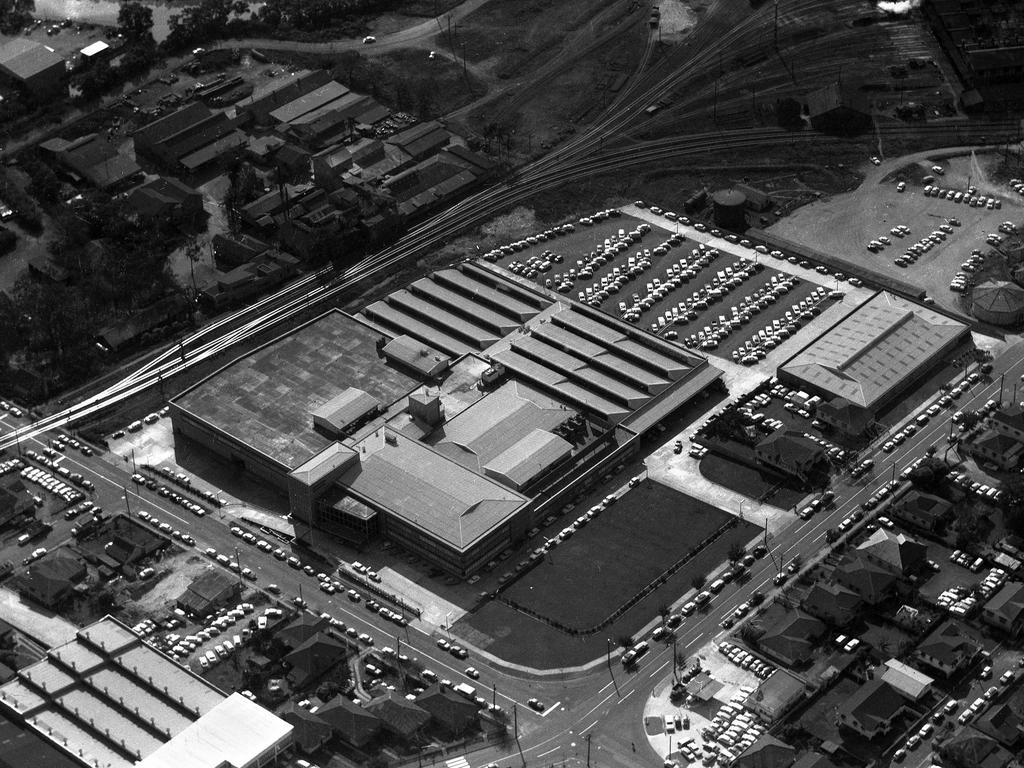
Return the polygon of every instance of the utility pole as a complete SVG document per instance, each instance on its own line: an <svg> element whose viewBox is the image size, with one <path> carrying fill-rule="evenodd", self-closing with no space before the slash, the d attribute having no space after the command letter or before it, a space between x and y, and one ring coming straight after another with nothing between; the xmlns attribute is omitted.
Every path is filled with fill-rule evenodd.
<svg viewBox="0 0 1024 768"><path fill-rule="evenodd" d="M129 495L126 487L122 485L122 489L124 492L124 497L125 501L126 509L130 517L131 513L130 506L128 497Z"/></svg>
<svg viewBox="0 0 1024 768"><path fill-rule="evenodd" d="M587 732L586 736L587 744L587 768L590 768L591 740L591 734Z"/></svg>
<svg viewBox="0 0 1024 768"><path fill-rule="evenodd" d="M132 465L133 469L133 473L137 474L137 468L135 456L135 450L133 447L131 450Z"/></svg>
<svg viewBox="0 0 1024 768"><path fill-rule="evenodd" d="M523 766L526 767L526 762L519 738L518 727L517 704L513 701L514 730L514 734L517 746L518 747Z"/></svg>
<svg viewBox="0 0 1024 768"><path fill-rule="evenodd" d="M496 684L492 683L492 707L496 707Z"/></svg>

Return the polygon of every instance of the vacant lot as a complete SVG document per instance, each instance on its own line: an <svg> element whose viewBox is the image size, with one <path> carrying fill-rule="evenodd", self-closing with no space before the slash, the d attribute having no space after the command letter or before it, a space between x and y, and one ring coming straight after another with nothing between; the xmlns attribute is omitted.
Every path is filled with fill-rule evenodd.
<svg viewBox="0 0 1024 768"><path fill-rule="evenodd" d="M870 172L864 184L852 192L836 195L803 207L771 227L771 231L825 252L856 261L881 272L918 285L947 310L963 312L957 295L949 290L949 282L973 249L991 250L985 244L986 235L997 231L998 224L1005 220L1019 220L1021 215L1020 198L1002 185L988 183L984 176L984 166L966 157L941 160L947 173L936 177L936 183L947 189L965 190L969 182L979 187L982 194L995 194L1003 199L1003 210L989 210L924 195L921 174L927 173L932 161L925 159L901 166L901 173L909 178L906 191L898 194L892 174L881 179L880 171ZM894 259L903 254L905 247L931 232L952 216L963 222L947 239L906 269L895 266ZM889 236L893 243L877 254L866 250L867 242L882 235ZM902 239L891 236L888 231L898 224L907 224L912 234Z"/></svg>
<svg viewBox="0 0 1024 768"><path fill-rule="evenodd" d="M646 480L549 554L549 558L515 583L505 594L521 606L568 626L586 628L600 622L708 535L729 521L729 514L657 483ZM705 548L670 577L665 584L642 599L607 628L580 640L495 600L467 616L457 625L457 632L475 644L514 662L542 667L565 666L591 660L605 651L606 638L631 635L657 614L660 605L669 604L688 591L695 575L705 576L724 560L728 548L735 542L748 543L759 530L757 526L741 522ZM588 509L584 501L576 509Z"/></svg>

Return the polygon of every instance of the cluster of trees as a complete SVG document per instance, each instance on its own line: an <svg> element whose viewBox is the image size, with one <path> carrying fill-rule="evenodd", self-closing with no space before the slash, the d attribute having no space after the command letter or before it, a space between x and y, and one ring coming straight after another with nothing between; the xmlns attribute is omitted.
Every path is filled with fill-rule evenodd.
<svg viewBox="0 0 1024 768"><path fill-rule="evenodd" d="M402 4L400 0L267 0L257 13L260 20L274 27L292 27L304 30L317 30L330 25L335 22L349 20L362 14L377 13L399 8Z"/></svg>
<svg viewBox="0 0 1024 768"><path fill-rule="evenodd" d="M42 220L40 211L33 197L24 191L0 169L0 197L15 213L15 219L21 227L32 234L38 234L42 232Z"/></svg>
<svg viewBox="0 0 1024 768"><path fill-rule="evenodd" d="M245 33L246 29L240 17L249 12L248 4L242 0L202 0L199 4L182 8L180 13L169 16L169 35L161 45L166 53L176 53L213 39L230 36L234 33Z"/></svg>
<svg viewBox="0 0 1024 768"><path fill-rule="evenodd" d="M35 10L34 0L0 0L0 34L9 35L16 35L24 27L32 21L31 13Z"/></svg>
<svg viewBox="0 0 1024 768"><path fill-rule="evenodd" d="M145 75L157 60L157 49L151 33L153 23L152 8L134 0L121 4L118 15L118 30L124 37L126 42L116 67L104 60L96 62L72 78L72 83L81 93L84 100L91 101L133 78Z"/></svg>

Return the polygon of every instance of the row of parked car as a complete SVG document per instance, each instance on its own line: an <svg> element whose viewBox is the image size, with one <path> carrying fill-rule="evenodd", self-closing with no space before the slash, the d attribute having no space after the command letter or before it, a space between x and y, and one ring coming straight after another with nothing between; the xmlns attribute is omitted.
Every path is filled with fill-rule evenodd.
<svg viewBox="0 0 1024 768"><path fill-rule="evenodd" d="M733 359L745 365L752 365L766 357L769 352L780 345L798 330L803 321L812 319L823 311L824 305L828 300L842 297L842 293L818 287L806 298L793 305L781 318L774 319L757 332L739 348L732 353ZM797 276L790 276L762 290L761 295L755 294L749 303L745 301L741 304L741 311L748 313L758 313L768 305L774 303L800 282Z"/></svg>
<svg viewBox="0 0 1024 768"><path fill-rule="evenodd" d="M980 194L976 186L968 186L966 190L957 190L929 184L924 187L923 193L927 196L949 200L956 203L961 203L976 208L985 208L989 210L1001 209L1001 201L998 197Z"/></svg>
<svg viewBox="0 0 1024 768"><path fill-rule="evenodd" d="M667 310L650 327L655 334L670 325L683 325L698 318L698 312L707 309L713 303L722 299L763 269L762 265L739 260L716 274L710 282L674 307ZM716 348L719 343L752 319L750 312L741 312L736 305L730 308L730 317L721 314L701 331L688 337L688 345L711 349ZM676 338L671 330L665 333L667 338ZM670 279L669 285L674 285L677 277Z"/></svg>
<svg viewBox="0 0 1024 768"><path fill-rule="evenodd" d="M136 510L136 516L146 522L166 535L188 546L195 546L195 539L189 534L176 529L170 524L161 521L155 516L144 509Z"/></svg>
<svg viewBox="0 0 1024 768"><path fill-rule="evenodd" d="M62 499L67 504L73 504L85 498L84 494L76 488L66 483L62 479L36 467L26 466L21 469L20 474L22 478L39 486ZM35 495L34 500L37 506L42 506L43 500Z"/></svg>
<svg viewBox="0 0 1024 768"><path fill-rule="evenodd" d="M760 659L744 649L739 647L728 641L723 641L718 648L719 652L735 664L740 667L751 671L760 678L764 680L771 676L776 670L775 666Z"/></svg>
<svg viewBox="0 0 1024 768"><path fill-rule="evenodd" d="M521 251L538 243L558 237L575 231L575 226L570 223L565 223L507 245L499 247L485 253L483 257L486 261L494 262L505 256L509 256L516 252Z"/></svg>

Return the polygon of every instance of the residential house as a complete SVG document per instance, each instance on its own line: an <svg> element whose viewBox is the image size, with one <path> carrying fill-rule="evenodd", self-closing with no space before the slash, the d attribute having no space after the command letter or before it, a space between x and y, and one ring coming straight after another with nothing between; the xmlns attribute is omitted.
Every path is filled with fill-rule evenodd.
<svg viewBox="0 0 1024 768"><path fill-rule="evenodd" d="M1024 752L1024 718L1007 703L993 705L975 721L974 728L995 739L1006 748L1018 754Z"/></svg>
<svg viewBox="0 0 1024 768"><path fill-rule="evenodd" d="M232 305L261 294L278 285L297 273L300 261L294 256L272 249L265 252L251 261L225 272L216 271L212 278L201 286L198 299L202 305L217 309Z"/></svg>
<svg viewBox="0 0 1024 768"><path fill-rule="evenodd" d="M176 600L176 606L187 614L202 618L208 616L218 608L232 602L236 602L241 590L239 579L228 574L218 568L209 567L196 577Z"/></svg>
<svg viewBox="0 0 1024 768"><path fill-rule="evenodd" d="M172 294L156 301L149 305L137 309L129 316L101 328L97 334L97 342L110 351L116 351L133 344L151 334L160 333L160 329L191 319L192 304L179 294Z"/></svg>
<svg viewBox="0 0 1024 768"><path fill-rule="evenodd" d="M269 244L247 234L231 237L220 234L215 234L211 241L215 263L222 269L234 268L250 262L271 249Z"/></svg>
<svg viewBox="0 0 1024 768"><path fill-rule="evenodd" d="M845 398L837 396L826 402L820 404L815 413L815 417L839 432L852 437L857 437L865 433L873 421L872 414L868 409L853 403Z"/></svg>
<svg viewBox="0 0 1024 768"><path fill-rule="evenodd" d="M317 616L307 613L302 613L292 622L276 632L276 637L285 645L290 648L295 648L311 638L322 632L326 632L330 625L328 619L322 616Z"/></svg>
<svg viewBox="0 0 1024 768"><path fill-rule="evenodd" d="M860 609L864 601L853 591L837 583L829 583L818 581L812 587L801 602L801 608L810 615L834 626L843 627L847 625L857 618Z"/></svg>
<svg viewBox="0 0 1024 768"><path fill-rule="evenodd" d="M818 641L825 633L825 625L817 619L798 610L786 613L771 625L758 641L759 649L788 666L799 666L807 663L811 660Z"/></svg>
<svg viewBox="0 0 1024 768"><path fill-rule="evenodd" d="M942 530L952 517L952 505L946 500L940 497L922 492L916 489L912 489L892 503L889 508L890 515L903 523L927 532L936 532Z"/></svg>
<svg viewBox="0 0 1024 768"><path fill-rule="evenodd" d="M127 202L141 218L158 219L179 223L191 223L199 219L204 212L202 194L174 178L161 176L133 190L127 197Z"/></svg>
<svg viewBox="0 0 1024 768"><path fill-rule="evenodd" d="M796 760L796 750L791 746L781 741L769 734L765 734L760 737L749 747L737 756L731 765L737 768L790 768Z"/></svg>
<svg viewBox="0 0 1024 768"><path fill-rule="evenodd" d="M777 669L774 673L760 683L755 691L747 697L744 706L754 712L769 723L775 723L782 719L786 714L806 698L809 689L802 679L784 669Z"/></svg>
<svg viewBox="0 0 1024 768"><path fill-rule="evenodd" d="M373 740L381 730L382 726L381 720L374 713L345 697L339 695L317 710L317 716L329 725L342 741L356 748L363 748Z"/></svg>
<svg viewBox="0 0 1024 768"><path fill-rule="evenodd" d="M1012 754L1005 749L994 739L970 726L956 732L938 747L938 752L943 759L943 764L957 768L1006 768L1013 758Z"/></svg>
<svg viewBox="0 0 1024 768"><path fill-rule="evenodd" d="M335 666L346 659L349 653L347 646L324 633L318 633L298 645L283 658L291 668L287 675L295 687L300 688L307 686L316 681Z"/></svg>
<svg viewBox="0 0 1024 768"><path fill-rule="evenodd" d="M761 440L754 448L754 455L756 463L790 476L806 481L816 464L824 459L825 453L821 446L812 441L796 430L784 429L775 432Z"/></svg>
<svg viewBox="0 0 1024 768"><path fill-rule="evenodd" d="M276 714L284 720L293 726L293 742L298 750L308 755L313 753L324 747L330 741L334 734L332 727L317 714L293 702L289 702Z"/></svg>
<svg viewBox="0 0 1024 768"><path fill-rule="evenodd" d="M982 643L976 634L961 623L948 619L938 627L918 645L915 655L923 663L948 677L971 663L982 649Z"/></svg>
<svg viewBox="0 0 1024 768"><path fill-rule="evenodd" d="M396 692L389 692L381 696L374 698L368 703L367 708L379 718L383 729L393 736L406 741L415 741L431 719L430 714L413 701L409 701L402 695Z"/></svg>
<svg viewBox="0 0 1024 768"><path fill-rule="evenodd" d="M855 549L857 555L864 557L867 561L889 571L898 576L910 575L917 572L927 561L927 547L902 533L896 533L884 528L879 528L874 532Z"/></svg>
<svg viewBox="0 0 1024 768"><path fill-rule="evenodd" d="M983 606L981 617L984 622L1014 637L1020 636L1024 630L1024 583L1018 582L1008 582Z"/></svg>
<svg viewBox="0 0 1024 768"><path fill-rule="evenodd" d="M438 683L432 685L416 697L415 703L429 714L434 722L445 732L456 738L476 726L478 709L476 702Z"/></svg>
<svg viewBox="0 0 1024 768"><path fill-rule="evenodd" d="M907 710L906 701L889 684L876 678L865 683L838 707L839 724L853 730L868 739L888 733L892 728L897 718Z"/></svg>
<svg viewBox="0 0 1024 768"><path fill-rule="evenodd" d="M877 605L895 594L897 578L891 571L858 556L853 557L847 556L833 571L833 577L838 583L854 592L868 605Z"/></svg>
<svg viewBox="0 0 1024 768"><path fill-rule="evenodd" d="M998 409L989 416L988 421L992 428L998 432L1020 442L1024 442L1024 408L1017 404Z"/></svg>
<svg viewBox="0 0 1024 768"><path fill-rule="evenodd" d="M24 596L48 608L52 609L61 605L73 595L76 586L86 578L87 570L85 562L79 558L63 552L56 552L46 556L30 565L25 573L19 576L17 582L19 592Z"/></svg>
<svg viewBox="0 0 1024 768"><path fill-rule="evenodd" d="M963 442L964 451L975 458L980 464L991 463L1001 470L1008 471L1018 467L1024 454L1024 443L1012 437L990 428L985 430L978 435Z"/></svg>
<svg viewBox="0 0 1024 768"><path fill-rule="evenodd" d="M934 679L914 668L896 659L889 659L883 665L883 669L880 679L885 682L911 702L918 702L930 692Z"/></svg>

